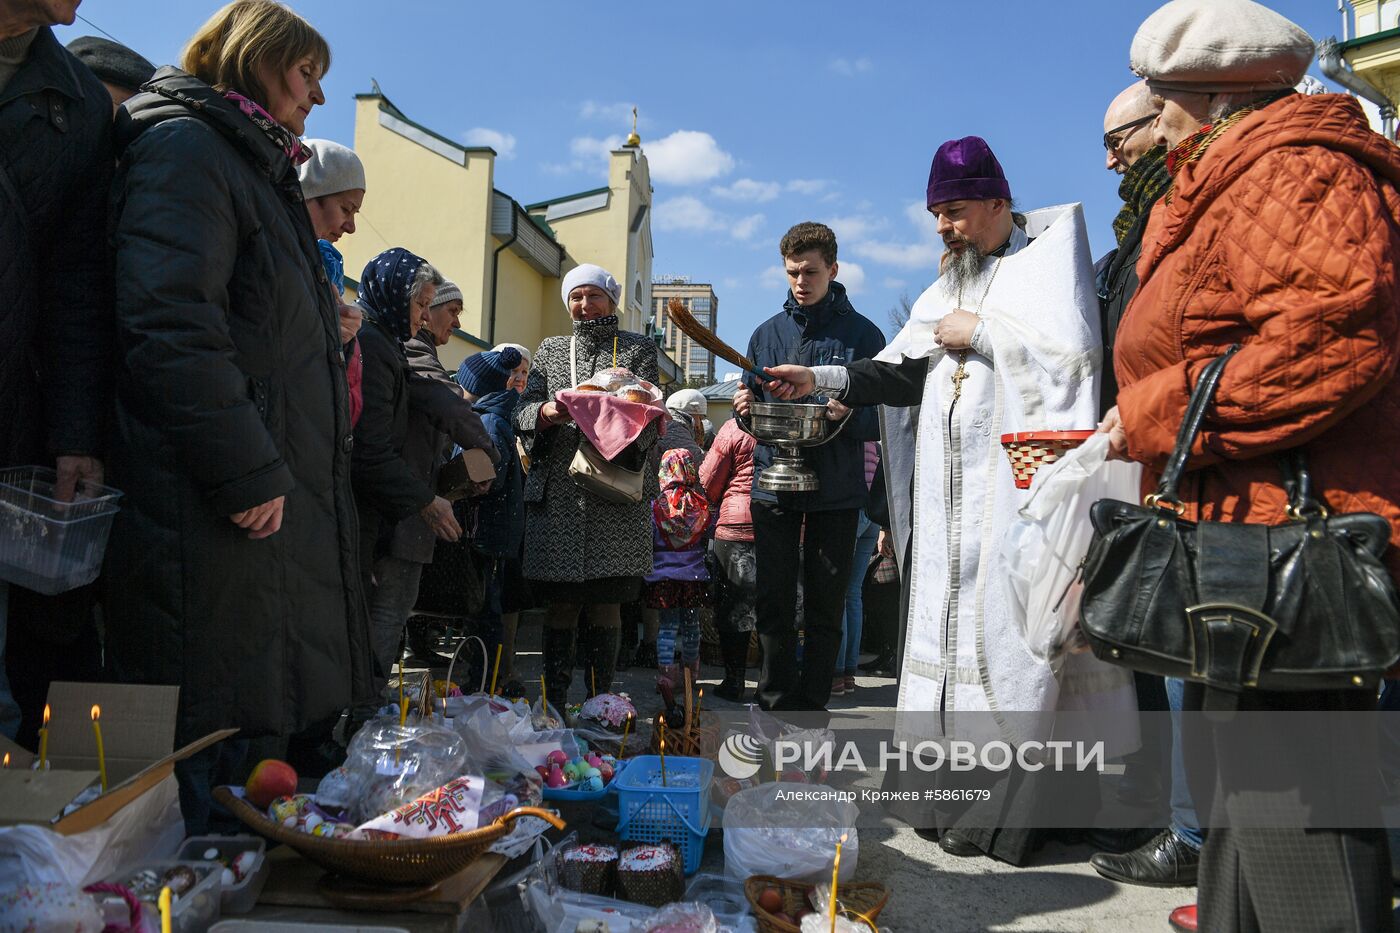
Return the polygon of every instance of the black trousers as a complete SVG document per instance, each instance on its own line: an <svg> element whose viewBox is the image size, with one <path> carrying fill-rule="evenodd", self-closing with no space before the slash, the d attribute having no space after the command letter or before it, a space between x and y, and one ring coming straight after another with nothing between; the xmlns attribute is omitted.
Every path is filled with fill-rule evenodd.
<svg viewBox="0 0 1400 933"><path fill-rule="evenodd" d="M757 628L764 652L758 685L759 704L767 709L823 710L829 698L835 663L842 637L846 590L851 569L858 518L856 509L813 512L803 512L756 501L752 505L756 558L757 600ZM799 574L803 590L804 659L799 672L796 655L796 608Z"/></svg>

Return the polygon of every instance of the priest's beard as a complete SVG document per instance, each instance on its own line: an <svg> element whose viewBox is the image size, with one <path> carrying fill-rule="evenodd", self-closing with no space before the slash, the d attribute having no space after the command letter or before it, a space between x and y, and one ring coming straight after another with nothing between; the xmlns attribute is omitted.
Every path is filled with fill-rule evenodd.
<svg viewBox="0 0 1400 933"><path fill-rule="evenodd" d="M975 244L965 241L960 249L946 249L940 261L942 278L946 279L948 293L956 295L963 293L980 275L985 255Z"/></svg>

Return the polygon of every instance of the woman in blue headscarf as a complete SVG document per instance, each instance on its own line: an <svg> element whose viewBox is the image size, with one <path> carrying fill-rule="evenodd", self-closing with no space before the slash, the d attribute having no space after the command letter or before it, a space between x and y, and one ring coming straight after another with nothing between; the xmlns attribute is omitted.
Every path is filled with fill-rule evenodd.
<svg viewBox="0 0 1400 933"><path fill-rule="evenodd" d="M378 669L377 683L382 685L397 652L405 618L397 607L413 605L417 586L417 574L404 572L380 547L397 522L418 513L441 540L456 541L462 533L449 504L402 458L409 417L408 367L404 346L422 327L442 276L430 263L404 249L392 247L368 262L361 276L358 297L366 322L359 335L363 358L363 410L354 432L352 477L360 518L361 565L369 598L374 653Z"/></svg>

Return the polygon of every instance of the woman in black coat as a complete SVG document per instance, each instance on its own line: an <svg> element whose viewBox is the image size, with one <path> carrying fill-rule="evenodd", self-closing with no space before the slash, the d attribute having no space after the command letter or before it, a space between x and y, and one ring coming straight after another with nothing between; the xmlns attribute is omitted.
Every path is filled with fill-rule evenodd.
<svg viewBox="0 0 1400 933"><path fill-rule="evenodd" d="M415 603L422 563L397 557L387 552L388 537L397 523L417 513L440 540L457 541L462 532L448 501L437 494L422 472L403 458L411 406L445 429L449 425L433 412L413 403L405 344L422 328L442 276L428 262L402 248L392 248L369 260L361 276L357 297L367 322L358 335L363 356L362 394L364 406L356 426L353 477L360 514L360 554L370 600L372 640L377 670L374 681L381 686L391 667L402 636L403 627ZM443 388L470 415L470 405L453 390Z"/></svg>
<svg viewBox="0 0 1400 933"><path fill-rule="evenodd" d="M119 361L112 482L126 493L108 546L108 662L122 681L181 686L176 745L220 728L237 727L240 735L176 765L187 828L202 833L208 818L210 784L232 781L248 737L291 734L334 714L370 689L368 628L356 554L357 524L350 482L351 428L337 317L295 171L305 114L323 101L318 82L330 59L321 36L286 7L263 0L244 0L221 9L189 44L182 70L167 66L120 112L114 205ZM228 35L278 35L275 47L226 49Z"/></svg>

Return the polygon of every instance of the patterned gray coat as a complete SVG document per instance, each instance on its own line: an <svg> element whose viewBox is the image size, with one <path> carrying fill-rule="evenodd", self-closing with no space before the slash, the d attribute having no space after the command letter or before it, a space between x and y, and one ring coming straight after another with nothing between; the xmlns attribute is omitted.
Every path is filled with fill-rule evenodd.
<svg viewBox="0 0 1400 933"><path fill-rule="evenodd" d="M650 502L658 493L656 465L657 421L646 427L636 443L648 454L642 501L635 504L611 503L583 490L567 474L582 434L573 423L535 431L539 409L559 391L572 388L570 358L571 335L547 337L535 353L525 392L516 413L517 430L533 462L524 489L527 514L524 572L526 579L575 583L617 577L640 577L652 571L652 523ZM613 350L616 337L616 365L629 369L639 377L655 383L658 378L657 346L644 335L618 330L616 316L591 321L574 323L572 335L577 337L577 373L580 381L614 365Z"/></svg>

